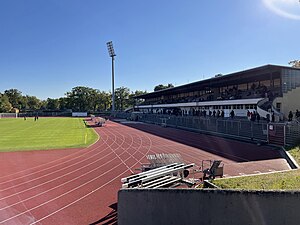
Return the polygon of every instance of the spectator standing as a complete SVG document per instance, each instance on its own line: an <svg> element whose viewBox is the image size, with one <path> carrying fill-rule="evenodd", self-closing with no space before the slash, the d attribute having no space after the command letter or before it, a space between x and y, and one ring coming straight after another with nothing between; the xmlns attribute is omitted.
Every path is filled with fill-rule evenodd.
<svg viewBox="0 0 300 225"><path fill-rule="evenodd" d="M256 117L258 124L260 121L260 117L259 113L257 113Z"/></svg>
<svg viewBox="0 0 300 225"><path fill-rule="evenodd" d="M251 115L251 119L249 119L253 122L255 122L256 118L256 114L254 110L253 113Z"/></svg>
<svg viewBox="0 0 300 225"><path fill-rule="evenodd" d="M288 116L288 120L291 121L292 121L293 117L293 115L292 111L290 111Z"/></svg>
<svg viewBox="0 0 300 225"><path fill-rule="evenodd" d="M271 115L272 122L275 122L275 115L273 111L272 113L272 117Z"/></svg>
<svg viewBox="0 0 300 225"><path fill-rule="evenodd" d="M270 114L267 114L266 117L267 123L271 122L270 121Z"/></svg>
<svg viewBox="0 0 300 225"><path fill-rule="evenodd" d="M300 113L297 108L295 115L297 119L300 117Z"/></svg>
<svg viewBox="0 0 300 225"><path fill-rule="evenodd" d="M217 116L216 115L216 111L214 109L213 113L213 117Z"/></svg>
<svg viewBox="0 0 300 225"><path fill-rule="evenodd" d="M251 114L249 110L247 110L247 117L249 121L251 117Z"/></svg>
<svg viewBox="0 0 300 225"><path fill-rule="evenodd" d="M235 114L233 109L230 113L230 117L233 119L235 115Z"/></svg>

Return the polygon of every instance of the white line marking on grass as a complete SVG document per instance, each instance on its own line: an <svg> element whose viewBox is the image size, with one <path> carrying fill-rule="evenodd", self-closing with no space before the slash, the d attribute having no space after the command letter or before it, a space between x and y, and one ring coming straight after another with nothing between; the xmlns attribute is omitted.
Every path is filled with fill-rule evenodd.
<svg viewBox="0 0 300 225"><path fill-rule="evenodd" d="M97 191L104 187L124 174L130 170L126 170L113 179L90 192L76 200L57 210L51 213L44 217L39 219L31 224L32 225L37 223L48 218L49 217L65 209L70 206L87 197ZM148 154L152 146L152 140L147 136L146 136L149 140L149 147L147 151L144 155L145 156L141 157L140 161ZM134 167L138 162L131 166Z"/></svg>
<svg viewBox="0 0 300 225"><path fill-rule="evenodd" d="M106 150L108 148L106 148L102 150L93 155L88 157L89 158L84 158L84 159L69 165L66 167L62 168L58 170L55 170L51 172L45 174L26 181L19 184L14 185L4 189L1 189L0 191L3 191L8 190L14 187L17 187L30 182L34 181L58 172L66 169L73 166L88 160L89 159L94 157ZM59 165L64 164L66 163L60 163L62 164L58 164L51 167L49 167L43 170L40 170L43 171L49 169L53 167L57 167ZM20 178L26 177L33 174L40 172L40 171L37 171L37 172L30 174L27 175ZM82 155L75 158L71 158L74 159L81 157ZM95 148L93 151L96 150ZM90 152L92 152L91 150ZM19 177L18 179L20 179Z"/></svg>
<svg viewBox="0 0 300 225"><path fill-rule="evenodd" d="M73 156L80 153L84 150L89 150L83 154L80 155L76 157L70 158L69 160L65 161L62 162L38 171L24 175L25 176L22 176L2 182L0 184L1 185L26 177L30 176L34 174L39 173L42 171L44 171L58 166L63 165L70 161L78 158L82 158L85 155L93 152L104 145L104 143L100 144L102 145L96 146L94 147L96 148L87 149L83 149L71 154L45 164L49 164L59 160L61 160L68 157ZM38 166L27 169L25 171L30 170L46 165L44 164L39 166ZM84 159L74 164L78 164L78 163L83 161L86 159ZM100 153L96 153L96 154L89 157L89 158L94 156ZM49 173L52 174L53 172ZM3 191L4 190L0 190L1 191ZM73 163L72 165L74 165Z"/></svg>
<svg viewBox="0 0 300 225"><path fill-rule="evenodd" d="M9 177L16 175L20 173L24 173L24 172L44 166L55 162L61 160L65 158L71 157L77 154L79 154L87 149L91 146L95 144L99 141L99 138L98 139L95 143L94 143L87 147L79 149L79 150L66 156L51 161L38 166L33 167L23 170L13 173L8 175L2 176L0 178L1 179ZM31 173L24 176L23 176L9 180L7 180L4 182L0 182L0 184L7 183L13 180L15 180L21 178L37 173L36 171L35 173ZM47 168L45 169L51 168L58 165L63 164L65 163L63 162L64 163L57 164L53 166ZM98 148L100 146L95 146L96 148L90 150L94 150ZM90 152L87 152L83 154L84 155ZM53 149L54 151L60 149ZM67 161L69 161L75 158L71 158L71 159ZM96 132L98 136L99 137L99 134ZM80 157L83 155L78 156ZM39 172L42 170L38 171ZM76 158L78 158L77 156ZM108 140L108 137L107 138Z"/></svg>
<svg viewBox="0 0 300 225"><path fill-rule="evenodd" d="M33 210L51 202L63 196L76 190L97 179L100 177L101 177L114 169L118 167L122 164L124 164L124 161L122 163L117 166L116 166L102 174L103 175L98 176L87 182L75 188L68 191L63 194L56 197L37 206L23 212L16 215L5 220L0 222L0 224L15 218L28 212L29 211ZM120 148L123 143L125 143L125 138L123 138L123 141L121 145L119 145L116 149ZM126 161L131 158L131 154L127 152L130 156L125 160ZM128 148L131 146L132 146L133 142L132 142L130 146ZM124 173L128 171L127 169ZM91 192L92 194L95 190ZM99 189L101 188L97 188L97 190ZM38 222L37 220L35 223ZM123 137L125 136L123 135L122 135ZM116 158L117 157L113 158L116 159ZM126 163L125 164L128 167ZM121 153L122 154L125 152ZM106 185L101 185L104 186ZM135 164L137 164L136 162ZM78 201L77 199L76 201Z"/></svg>

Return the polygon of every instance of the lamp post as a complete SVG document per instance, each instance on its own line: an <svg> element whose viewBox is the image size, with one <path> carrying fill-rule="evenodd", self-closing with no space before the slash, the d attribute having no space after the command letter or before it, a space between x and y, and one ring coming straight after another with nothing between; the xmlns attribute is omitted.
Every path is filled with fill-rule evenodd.
<svg viewBox="0 0 300 225"><path fill-rule="evenodd" d="M112 112L116 111L115 110L115 97L114 80L114 57L116 56L113 46L112 41L110 41L106 43L107 45L108 50L109 54L109 55L112 59Z"/></svg>

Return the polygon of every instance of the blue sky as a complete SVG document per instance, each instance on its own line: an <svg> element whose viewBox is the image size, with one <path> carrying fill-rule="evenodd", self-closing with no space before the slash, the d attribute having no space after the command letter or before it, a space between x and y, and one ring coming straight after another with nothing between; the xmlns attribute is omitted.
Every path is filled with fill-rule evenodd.
<svg viewBox="0 0 300 225"><path fill-rule="evenodd" d="M148 1L138 0L48 0L0 0L0 92L12 88L18 88L23 94L34 95L42 99L61 97L74 86L86 86L106 91L111 90L111 60L108 55L106 42L112 40L117 54L115 64L115 87L125 86L133 90L143 90L152 91L155 85L171 83L179 85L211 77L219 73L225 74L266 64L287 65L288 61L299 58L300 16L300 4L298 0L225 0L205 0L154 0Z"/></svg>

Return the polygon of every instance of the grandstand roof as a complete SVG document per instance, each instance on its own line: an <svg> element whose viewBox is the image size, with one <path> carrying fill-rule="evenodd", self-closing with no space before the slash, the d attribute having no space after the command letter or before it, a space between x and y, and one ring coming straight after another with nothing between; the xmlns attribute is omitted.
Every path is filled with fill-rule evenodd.
<svg viewBox="0 0 300 225"><path fill-rule="evenodd" d="M222 86L225 84L232 85L239 84L242 82L251 82L255 79L259 80L265 78L265 76L273 76L277 75L279 78L281 69L289 69L300 70L300 68L298 68L276 65L272 65L268 64L263 66L258 67L241 71L228 74L199 81L175 87L165 89L145 94L134 97L137 98L149 98L158 97L164 94L173 94L180 93L186 91L195 91L200 89L205 90L205 88L217 87Z"/></svg>

